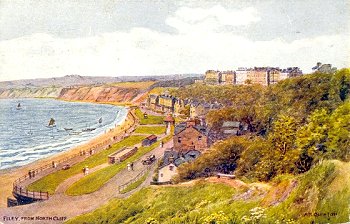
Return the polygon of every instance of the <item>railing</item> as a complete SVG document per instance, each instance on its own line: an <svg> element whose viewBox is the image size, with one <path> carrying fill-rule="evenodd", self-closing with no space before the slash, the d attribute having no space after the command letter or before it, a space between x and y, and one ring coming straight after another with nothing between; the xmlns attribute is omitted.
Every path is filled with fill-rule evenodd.
<svg viewBox="0 0 350 224"><path fill-rule="evenodd" d="M54 164L50 163L35 169L30 170L27 174L15 180L13 184L13 193L17 195L24 196L30 198L43 200L47 200L49 197L49 193L47 192L39 192L29 191L24 187L23 187L18 184L28 179L34 178L37 174L50 168L55 168ZM107 140L102 143L100 143L91 147L90 152L92 148L94 151L99 152L104 150L108 148L110 144L114 144L112 143L121 140L121 138L115 138L112 140ZM80 156L90 156L94 154L92 153L87 153L84 151L65 157L57 161L53 161L57 164L56 165L64 163L68 161L76 158ZM132 117L133 122L132 123L132 124L127 127L125 133L130 133L134 131L135 129L135 124L137 123L137 119L133 113L129 111L129 113Z"/></svg>
<svg viewBox="0 0 350 224"><path fill-rule="evenodd" d="M152 164L147 166L147 168L143 170L139 173L132 179L130 180L126 183L119 186L118 189L119 193L120 193L130 185L133 183L134 183L140 179L152 168L155 163Z"/></svg>
<svg viewBox="0 0 350 224"><path fill-rule="evenodd" d="M23 189L22 187L14 185L13 188L13 194L27 197L32 199L41 200L47 200L49 199L49 195L48 192L42 192L28 191L27 189Z"/></svg>

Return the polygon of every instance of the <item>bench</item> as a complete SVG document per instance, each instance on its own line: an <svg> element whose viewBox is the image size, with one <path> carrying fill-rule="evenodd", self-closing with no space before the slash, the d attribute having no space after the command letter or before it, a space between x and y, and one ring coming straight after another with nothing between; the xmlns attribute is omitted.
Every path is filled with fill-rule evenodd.
<svg viewBox="0 0 350 224"><path fill-rule="evenodd" d="M217 173L216 176L217 174L217 178L224 177L232 179L236 178L235 177L235 175L231 174Z"/></svg>

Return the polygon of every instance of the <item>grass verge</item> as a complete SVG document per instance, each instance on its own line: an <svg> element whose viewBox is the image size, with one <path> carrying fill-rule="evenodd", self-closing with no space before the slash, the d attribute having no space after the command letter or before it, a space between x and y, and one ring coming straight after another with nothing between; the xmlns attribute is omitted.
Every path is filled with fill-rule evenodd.
<svg viewBox="0 0 350 224"><path fill-rule="evenodd" d="M163 187L147 187L132 195L127 199L115 199L111 201L106 205L95 211L69 220L67 223L145 223L202 223L204 219L212 214L222 210L230 219L233 210L232 207L240 207L241 203L231 203L231 198L235 190L227 185L219 184L210 184L198 183L193 186L179 187L181 186ZM255 203L248 203L247 206L249 208L255 205ZM156 222L146 222L152 218Z"/></svg>
<svg viewBox="0 0 350 224"><path fill-rule="evenodd" d="M98 190L105 184L113 177L123 169L126 167L129 162L133 162L138 159L145 154L149 152L158 147L160 140L150 146L146 147L140 147L136 153L132 156L120 163L111 165L102 169L92 173L84 177L70 186L66 192L67 195L71 195L73 196L86 194L94 192ZM168 141L173 137L170 135L161 140L164 142Z"/></svg>
<svg viewBox="0 0 350 224"><path fill-rule="evenodd" d="M166 130L166 128L163 124L163 126L138 126L134 132L134 133L149 134L155 134L157 135L164 134Z"/></svg>
<svg viewBox="0 0 350 224"><path fill-rule="evenodd" d="M306 173L296 177L290 176L283 176L271 183L270 191L274 191L278 195L266 194L260 194L244 199L232 199L244 195L249 191L236 190L228 185L220 183L209 183L202 180L192 184L172 186L153 186L142 189L126 199L114 199L104 206L92 212L79 216L67 221L67 223L171 223L258 223L262 224L273 223L348 223L349 219L350 183L350 163L341 162L336 160L322 162ZM286 183L297 180L297 184L284 201L268 206L262 205L272 197L284 194L280 191Z"/></svg>
<svg viewBox="0 0 350 224"><path fill-rule="evenodd" d="M34 191L43 191L43 192L47 191L51 194L53 194L58 186L62 182L70 177L82 172L82 169L86 166L92 168L107 162L108 155L120 149L125 146L131 146L135 144L140 143L144 138L144 136L131 135L133 136L128 137L121 141L112 145L109 149L102 151L73 166L67 170L59 170L56 172L48 175L29 185L27 190Z"/></svg>
<svg viewBox="0 0 350 224"><path fill-rule="evenodd" d="M144 114L142 112L138 107L135 111L136 116L139 118L140 122L141 125L154 124L163 124L164 122L164 117L162 116L148 115L147 118L144 118Z"/></svg>
<svg viewBox="0 0 350 224"><path fill-rule="evenodd" d="M124 189L119 193L122 193L123 194L131 191L135 189L141 185L146 179L149 174L149 171L147 172L138 180L133 183L132 183L129 185Z"/></svg>

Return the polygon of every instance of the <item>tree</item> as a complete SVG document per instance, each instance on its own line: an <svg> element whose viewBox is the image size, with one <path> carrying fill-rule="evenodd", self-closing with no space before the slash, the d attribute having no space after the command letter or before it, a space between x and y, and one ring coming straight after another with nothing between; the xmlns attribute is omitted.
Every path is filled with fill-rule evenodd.
<svg viewBox="0 0 350 224"><path fill-rule="evenodd" d="M269 135L269 139L273 146L275 150L277 150L283 155L285 155L288 151L296 148L295 145L296 133L298 126L298 124L294 118L290 116L281 115L274 123L273 126L273 130L271 134Z"/></svg>
<svg viewBox="0 0 350 224"><path fill-rule="evenodd" d="M296 143L299 149L306 155L310 156L317 161L325 156L327 149L325 145L328 138L328 133L330 126L329 115L326 109L320 109L314 111L307 120L307 124L305 125L298 131L297 136Z"/></svg>
<svg viewBox="0 0 350 224"><path fill-rule="evenodd" d="M196 178L201 177L205 177L210 175L214 172L219 172L228 173L234 171L237 165L236 164L242 153L249 143L248 139L240 136L236 136L215 144L206 152L204 153L198 158L192 162L183 164L179 166L178 170L178 176L179 180L187 180Z"/></svg>
<svg viewBox="0 0 350 224"><path fill-rule="evenodd" d="M330 129L328 135L329 136L326 145L329 150L328 155L329 158L338 158L346 161L350 161L350 155L349 157L350 151L350 102L348 101L342 105L337 108L332 114L330 118L330 125L331 123Z"/></svg>

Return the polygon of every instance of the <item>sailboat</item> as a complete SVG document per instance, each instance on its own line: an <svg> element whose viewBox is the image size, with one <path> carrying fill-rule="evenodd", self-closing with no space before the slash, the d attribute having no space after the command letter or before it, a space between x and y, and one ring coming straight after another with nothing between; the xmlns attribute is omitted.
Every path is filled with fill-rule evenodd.
<svg viewBox="0 0 350 224"><path fill-rule="evenodd" d="M17 110L21 110L22 108L20 103L19 102L16 108Z"/></svg>
<svg viewBox="0 0 350 224"><path fill-rule="evenodd" d="M84 132L90 132L95 130L97 128L87 128L85 129L81 130Z"/></svg>
<svg viewBox="0 0 350 224"><path fill-rule="evenodd" d="M56 125L55 124L55 120L52 118L51 118L47 127L55 127Z"/></svg>
<svg viewBox="0 0 350 224"><path fill-rule="evenodd" d="M32 135L33 134L31 126L30 127L30 132L29 130L28 135Z"/></svg>

